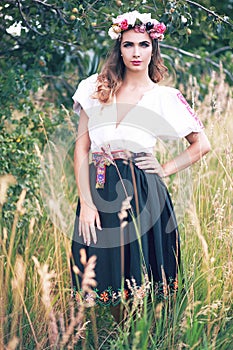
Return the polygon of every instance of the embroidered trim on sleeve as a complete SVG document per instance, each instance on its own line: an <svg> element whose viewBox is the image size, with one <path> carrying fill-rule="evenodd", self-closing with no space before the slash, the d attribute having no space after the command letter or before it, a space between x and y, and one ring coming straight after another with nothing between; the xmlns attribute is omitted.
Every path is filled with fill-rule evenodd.
<svg viewBox="0 0 233 350"><path fill-rule="evenodd" d="M178 98L181 102L186 108L187 110L201 128L204 128L204 125L203 124L198 117L194 111L188 103L186 99L184 97L181 92L178 92L177 95Z"/></svg>

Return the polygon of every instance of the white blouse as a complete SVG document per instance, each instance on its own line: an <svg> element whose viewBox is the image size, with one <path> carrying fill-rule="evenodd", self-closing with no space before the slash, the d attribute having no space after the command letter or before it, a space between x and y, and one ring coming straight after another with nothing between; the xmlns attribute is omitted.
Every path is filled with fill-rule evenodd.
<svg viewBox="0 0 233 350"><path fill-rule="evenodd" d="M107 105L101 104L98 100L91 97L95 90L96 85L96 81L98 74L95 74L81 81L73 97L74 103L74 110L79 114L82 106L89 118L88 126L92 152L100 152L102 146L109 145L111 150L129 150L133 152L147 152L152 154L157 138L170 139L181 138L193 132L200 132L204 127L202 123L187 102L179 90L169 87L156 84L152 89L144 93L142 97L136 105L128 106L129 111L121 122L117 126L117 117L116 98L111 104Z"/></svg>

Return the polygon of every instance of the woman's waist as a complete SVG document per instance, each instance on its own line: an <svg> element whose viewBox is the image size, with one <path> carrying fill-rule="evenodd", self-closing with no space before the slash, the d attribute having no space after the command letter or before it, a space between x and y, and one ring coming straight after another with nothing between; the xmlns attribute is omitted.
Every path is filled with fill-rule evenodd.
<svg viewBox="0 0 233 350"><path fill-rule="evenodd" d="M106 166L114 165L114 166L118 165L115 163L119 160L123 160L131 162L135 162L136 158L151 155L151 153L143 152L134 152L127 150L117 150L111 151L108 149L102 149L102 151L100 152L92 152L91 158L96 168L96 188L104 188L104 184L106 179Z"/></svg>
<svg viewBox="0 0 233 350"><path fill-rule="evenodd" d="M105 165L109 165L106 163L111 163L118 159L128 160L135 161L136 158L146 156L150 156L151 152L142 151L138 152L134 152L129 150L115 150L111 151L102 149L104 150L100 151L92 152L91 155L91 159L94 164L97 163L102 162L107 164Z"/></svg>
<svg viewBox="0 0 233 350"><path fill-rule="evenodd" d="M96 153L101 152L103 147L104 148L108 148L113 152L115 152L121 150L128 150L133 153L139 153L144 152L149 153L153 153L153 152L155 145L155 141L151 142L143 140L139 138L138 139L134 141L130 140L105 140L105 142L96 142L92 141L91 144L91 152Z"/></svg>

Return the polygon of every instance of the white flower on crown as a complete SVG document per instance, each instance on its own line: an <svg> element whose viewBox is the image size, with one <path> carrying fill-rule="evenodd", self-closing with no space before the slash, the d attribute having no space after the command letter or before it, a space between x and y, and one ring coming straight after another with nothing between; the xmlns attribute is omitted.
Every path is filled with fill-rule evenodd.
<svg viewBox="0 0 233 350"><path fill-rule="evenodd" d="M123 20L127 20L128 24L134 26L136 21L136 19L138 19L144 24L148 23L148 22L152 21L151 17L151 13L146 13L140 14L137 10L133 10L135 11L125 13L122 15L117 16L117 18L113 18L113 24L118 24L122 22ZM155 21L157 20L152 20Z"/></svg>
<svg viewBox="0 0 233 350"><path fill-rule="evenodd" d="M127 15L128 24L134 26L137 18L138 18L138 15L140 15L138 11L134 10L136 11L128 12Z"/></svg>
<svg viewBox="0 0 233 350"><path fill-rule="evenodd" d="M108 30L108 33L111 38L111 39L115 40L119 38L120 34L121 33L116 33L112 27Z"/></svg>
<svg viewBox="0 0 233 350"><path fill-rule="evenodd" d="M152 22L151 15L151 13L145 13L141 14L139 13L138 12L137 17L143 24L149 23L147 22Z"/></svg>
<svg viewBox="0 0 233 350"><path fill-rule="evenodd" d="M151 23L155 25L161 23L159 21L155 19L151 19Z"/></svg>
<svg viewBox="0 0 233 350"><path fill-rule="evenodd" d="M122 15L116 16L118 17L111 19L113 20L113 24L118 24L125 20L127 20L128 24L134 26L138 15L139 14L138 11L135 10L135 11L125 13Z"/></svg>

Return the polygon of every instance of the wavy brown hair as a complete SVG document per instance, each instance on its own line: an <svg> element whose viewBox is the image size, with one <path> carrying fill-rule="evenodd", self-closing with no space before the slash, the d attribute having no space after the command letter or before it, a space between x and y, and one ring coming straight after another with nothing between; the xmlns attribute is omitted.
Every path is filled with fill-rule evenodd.
<svg viewBox="0 0 233 350"><path fill-rule="evenodd" d="M113 97L121 86L124 76L125 70L125 66L121 54L120 46L121 44L121 40L117 40L104 65L97 79L97 85L96 90L92 97L99 100L102 103L111 103ZM160 52L159 44L157 39L152 39L152 55L151 60L148 67L148 73L151 80L156 83L163 79L164 75L168 69L164 64Z"/></svg>

